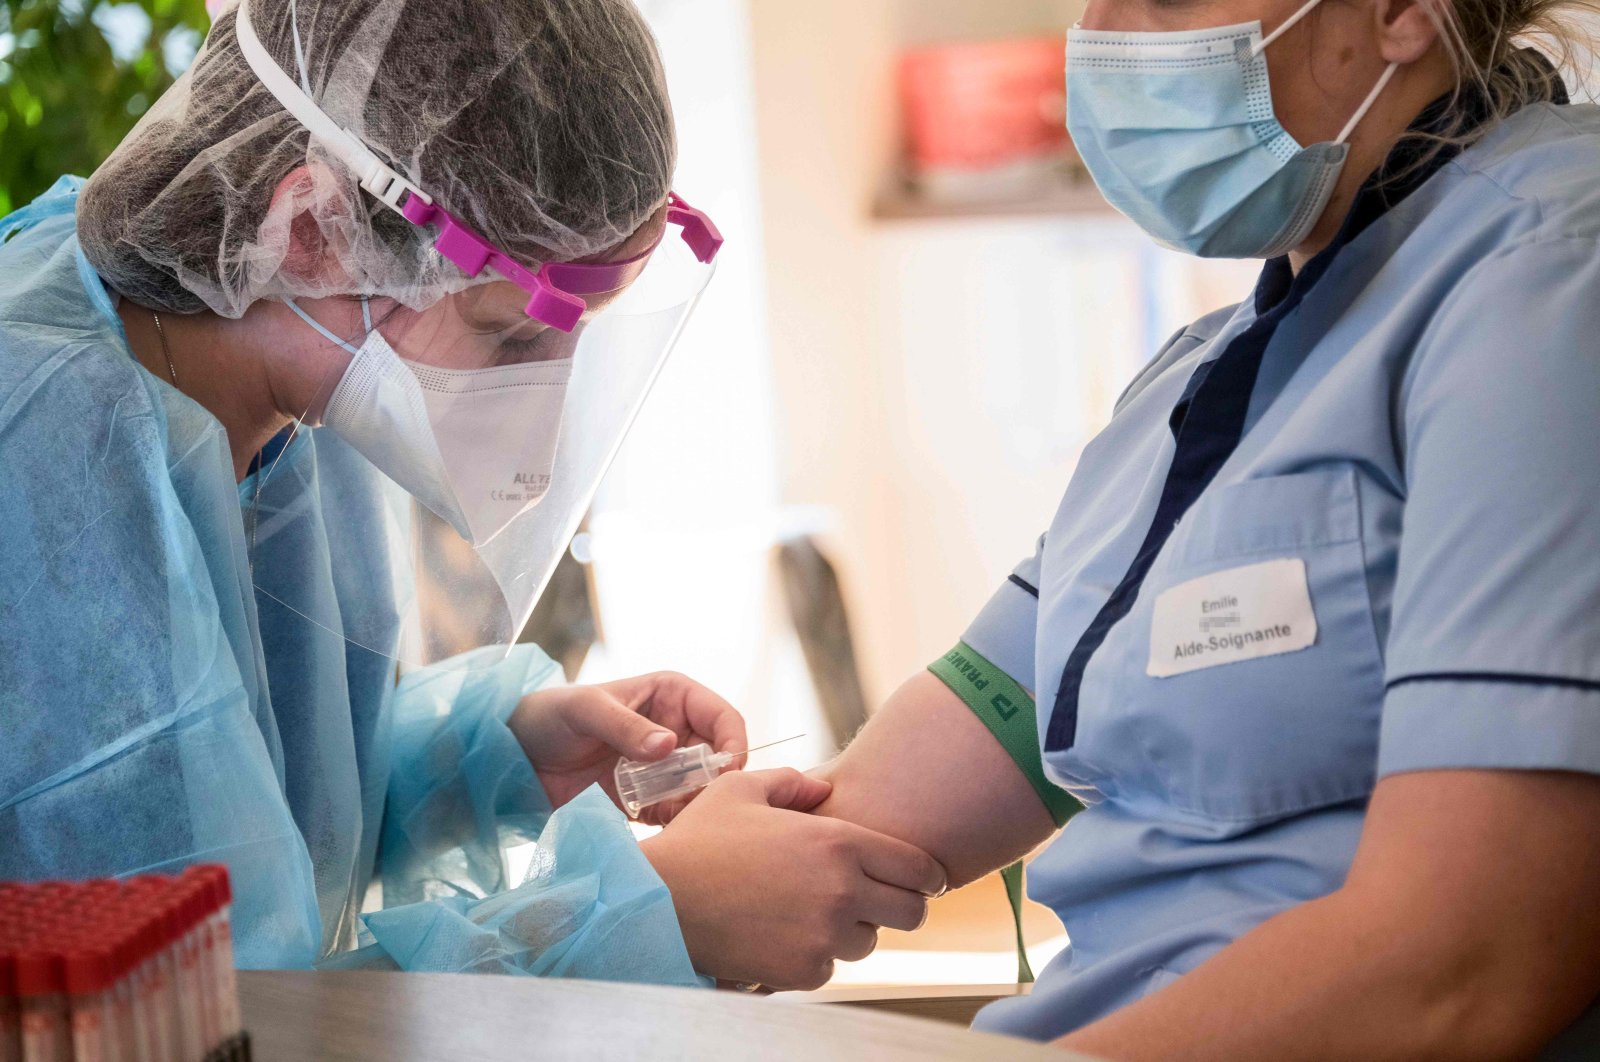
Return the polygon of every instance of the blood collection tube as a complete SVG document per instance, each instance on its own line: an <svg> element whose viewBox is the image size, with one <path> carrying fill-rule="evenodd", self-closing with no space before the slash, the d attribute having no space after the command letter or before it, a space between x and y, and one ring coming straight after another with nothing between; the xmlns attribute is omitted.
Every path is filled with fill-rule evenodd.
<svg viewBox="0 0 1600 1062"><path fill-rule="evenodd" d="M152 1060L159 1057L158 1029L152 1002L148 965L153 944L154 926L141 922L133 926L128 936L129 959L128 984L137 1057L142 1060ZM131 904L127 909L133 915Z"/></svg>
<svg viewBox="0 0 1600 1062"><path fill-rule="evenodd" d="M0 1062L22 1062L20 1015L17 1004L15 975L16 961L13 939L14 931L6 918L5 907L0 905Z"/></svg>
<svg viewBox="0 0 1600 1062"><path fill-rule="evenodd" d="M102 944L86 943L66 951L63 957L65 991L69 1002L73 1062L119 1062L119 1041L113 984L117 974L115 952Z"/></svg>
<svg viewBox="0 0 1600 1062"><path fill-rule="evenodd" d="M33 936L18 954L16 964L16 978L21 1014L21 1045L24 1062L72 1062L72 1045L68 1012L63 991L63 967L61 955L52 949L47 939L41 936Z"/></svg>
<svg viewBox="0 0 1600 1062"><path fill-rule="evenodd" d="M202 981L204 986L203 1013L205 1040L209 1050L214 1049L225 1039L222 1016L221 984L216 974L219 950L215 919L216 905L214 892L209 881L200 881L198 888L203 904L201 922L201 955Z"/></svg>
<svg viewBox="0 0 1600 1062"><path fill-rule="evenodd" d="M151 960L155 974L153 981L153 997L163 1050L162 1057L179 1061L181 1057L180 1013L177 1000L176 965L173 947L174 927L170 910L156 903L150 912L155 931ZM149 895L153 890L146 890L146 903L150 899Z"/></svg>
<svg viewBox="0 0 1600 1062"><path fill-rule="evenodd" d="M0 885L0 1062L21 1062L20 1015L17 1002L15 980L16 949L19 935L18 912L24 893L18 886Z"/></svg>
<svg viewBox="0 0 1600 1062"><path fill-rule="evenodd" d="M208 1053L219 1045L223 1039L220 1024L218 991L220 987L216 975L216 941L212 915L217 905L210 875L201 868L190 868L183 876L186 899L190 906L194 947L196 996L200 1038L204 1053Z"/></svg>
<svg viewBox="0 0 1600 1062"><path fill-rule="evenodd" d="M221 1036L224 1042L230 1042L243 1034L242 1020L239 1008L237 983L231 929L231 886L226 868L215 864L208 869L215 903L213 927L217 942L215 973L217 979Z"/></svg>
<svg viewBox="0 0 1600 1062"><path fill-rule="evenodd" d="M207 1047L203 1025L203 979L199 966L198 918L194 892L180 880L170 904L176 920L173 948L176 966L175 997L178 1004L179 1036L182 1058L187 1062L203 1062Z"/></svg>
<svg viewBox="0 0 1600 1062"><path fill-rule="evenodd" d="M114 957L113 961L116 974L108 990L113 1016L112 1023L115 1057L119 1062L137 1062L141 1057L139 1050L138 1030L135 1018L132 974L137 954L133 934L127 931L126 923L106 921L105 925Z"/></svg>
<svg viewBox="0 0 1600 1062"><path fill-rule="evenodd" d="M170 1009L169 978L164 968L165 932L162 918L152 917L140 927L138 949L139 960L134 972L136 1021L140 1031L140 1040L145 1056L150 1059L171 1059L175 1057Z"/></svg>
<svg viewBox="0 0 1600 1062"><path fill-rule="evenodd" d="M67 979L75 1051L78 1059L94 1058L119 1062L138 1062L139 1056L134 1022L131 973L134 956L131 928L138 917L127 908L121 883L103 879L76 886L65 910L72 927L62 944L67 952Z"/></svg>

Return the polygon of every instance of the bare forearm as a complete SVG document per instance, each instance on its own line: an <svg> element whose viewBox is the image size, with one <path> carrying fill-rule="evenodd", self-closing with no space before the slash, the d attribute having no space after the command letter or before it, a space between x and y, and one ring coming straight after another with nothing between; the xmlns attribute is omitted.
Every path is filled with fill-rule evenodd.
<svg viewBox="0 0 1600 1062"><path fill-rule="evenodd" d="M1054 827L1045 807L1015 763L974 713L932 674L916 675L891 696L842 755L817 771L831 782L834 789L817 813L845 819L911 843L934 856L946 868L952 888L964 884L1017 859L1050 835Z"/></svg>

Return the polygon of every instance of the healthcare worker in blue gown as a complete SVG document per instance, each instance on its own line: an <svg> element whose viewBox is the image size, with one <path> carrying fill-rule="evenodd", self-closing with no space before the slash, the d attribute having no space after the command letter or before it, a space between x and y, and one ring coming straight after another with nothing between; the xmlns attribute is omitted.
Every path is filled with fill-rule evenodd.
<svg viewBox="0 0 1600 1062"><path fill-rule="evenodd" d="M720 238L707 218L668 192L676 144L654 41L628 0L251 0L221 14L194 64L89 181L67 178L0 226L0 880L174 871L194 861L224 862L232 873L238 958L248 967L325 965L525 973L692 984L711 977L780 983L814 981L834 956L870 952L875 925L914 926L943 878L930 858L904 842L805 816L828 786L790 771L731 776L638 845L607 788L618 756L655 760L682 742L742 749L745 726L729 704L679 675L651 675L595 688L566 688L548 657L515 638L707 277ZM528 869L513 876L508 851L522 846Z"/></svg>
<svg viewBox="0 0 1600 1062"><path fill-rule="evenodd" d="M1600 832L1600 108L1572 102L1540 48L1593 53L1581 29L1589 4L1516 0L1091 0L1067 47L1070 133L1106 199L1165 246L1193 254L1267 260L1245 301L1190 324L1152 357L1081 457L1050 527L945 658L904 685L828 772L834 792L820 810L891 832L929 850L959 883L1013 861L1066 825L1028 868L1029 895L1058 913L1070 941L1027 996L994 1003L976 1023L1118 1059L1296 1059L1600 1057Z"/></svg>

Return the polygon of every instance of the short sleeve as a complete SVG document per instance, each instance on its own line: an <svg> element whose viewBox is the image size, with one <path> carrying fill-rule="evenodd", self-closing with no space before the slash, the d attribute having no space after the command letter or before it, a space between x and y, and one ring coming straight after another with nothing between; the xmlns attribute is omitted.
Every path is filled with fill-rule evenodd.
<svg viewBox="0 0 1600 1062"><path fill-rule="evenodd" d="M1446 768L1558 769L1600 773L1600 378L1600 245L1588 237L1512 247L1483 262L1462 282L1419 345L1400 401L1406 496L1386 665L1387 690L1381 732L1379 774Z"/></svg>
<svg viewBox="0 0 1600 1062"><path fill-rule="evenodd" d="M990 599L966 631L961 640L1007 674L1020 686L1031 691L1035 685L1034 652L1040 567L1045 538L1041 535L1033 555L1021 563Z"/></svg>

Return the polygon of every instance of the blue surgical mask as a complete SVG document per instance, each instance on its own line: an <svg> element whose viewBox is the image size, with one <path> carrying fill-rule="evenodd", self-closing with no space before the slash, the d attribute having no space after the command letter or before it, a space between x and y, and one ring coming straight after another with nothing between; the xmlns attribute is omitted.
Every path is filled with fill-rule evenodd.
<svg viewBox="0 0 1600 1062"><path fill-rule="evenodd" d="M1279 256L1300 243L1322 215L1348 155L1348 138L1395 72L1397 64L1390 65L1336 140L1303 147L1276 121L1264 49L1320 2L1311 0L1264 39L1259 22L1188 32L1107 32L1071 30L1068 47L1068 125L1073 141L1094 181L1111 204L1166 247L1204 257L1243 258Z"/></svg>

